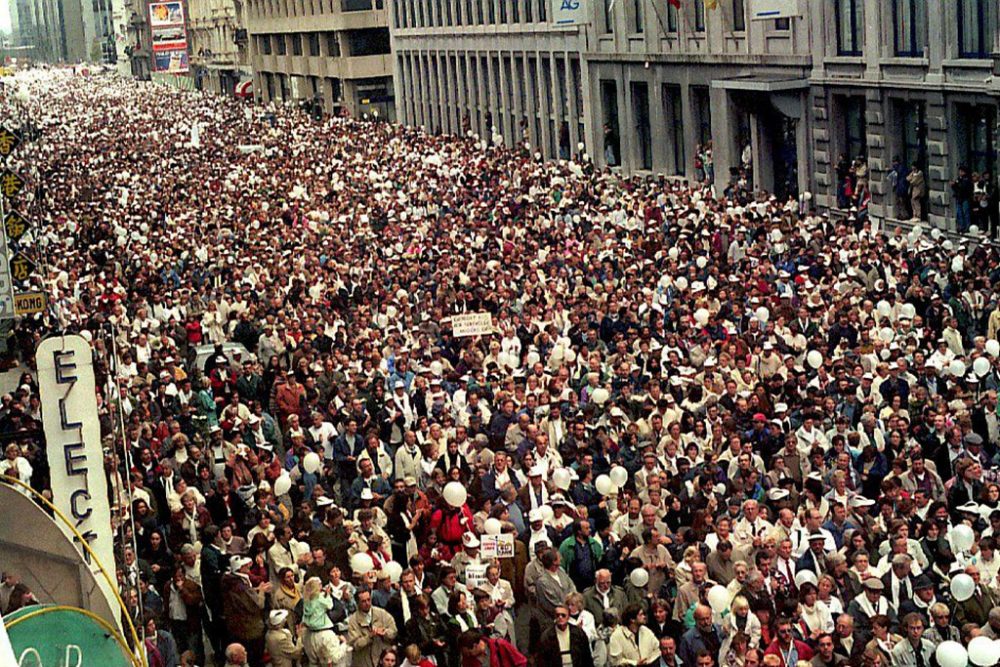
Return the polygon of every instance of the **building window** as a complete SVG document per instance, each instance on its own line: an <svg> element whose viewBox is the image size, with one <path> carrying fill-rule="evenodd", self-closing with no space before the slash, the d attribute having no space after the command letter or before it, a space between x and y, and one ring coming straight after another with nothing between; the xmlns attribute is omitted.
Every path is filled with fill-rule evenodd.
<svg viewBox="0 0 1000 667"><path fill-rule="evenodd" d="M633 0L634 33L644 33L644 0Z"/></svg>
<svg viewBox="0 0 1000 667"><path fill-rule="evenodd" d="M705 23L705 7L704 0L694 0L693 6L694 8L694 28L695 32L704 33L706 28Z"/></svg>
<svg viewBox="0 0 1000 667"><path fill-rule="evenodd" d="M275 39L276 51L277 55L283 56L287 54L287 48L286 43L285 36L281 34L274 35Z"/></svg>
<svg viewBox="0 0 1000 667"><path fill-rule="evenodd" d="M902 144L901 149L903 164L908 169L915 163L925 169L927 149L927 131L925 106L923 102L900 102L900 116Z"/></svg>
<svg viewBox="0 0 1000 667"><path fill-rule="evenodd" d="M301 56L303 52L302 47L302 43L301 34L297 33L293 33L291 36L292 48L292 56Z"/></svg>
<svg viewBox="0 0 1000 667"><path fill-rule="evenodd" d="M309 51L309 55L314 57L316 56L320 56L320 40L319 33L310 33L308 36Z"/></svg>
<svg viewBox="0 0 1000 667"><path fill-rule="evenodd" d="M649 107L649 99L648 84L644 82L632 82L631 91L634 121L637 136L638 160L638 167L645 170L651 170L653 165Z"/></svg>
<svg viewBox="0 0 1000 667"><path fill-rule="evenodd" d="M341 49L338 34L335 32L326 33L328 57L340 57L341 53Z"/></svg>
<svg viewBox="0 0 1000 667"><path fill-rule="evenodd" d="M604 32L610 34L614 32L614 20L613 11L616 0L602 0L604 20Z"/></svg>
<svg viewBox="0 0 1000 667"><path fill-rule="evenodd" d="M926 45L927 23L927 5L925 0L893 0L894 44L896 56L918 57L923 55L923 51Z"/></svg>
<svg viewBox="0 0 1000 667"><path fill-rule="evenodd" d="M711 108L709 87L697 86L691 88L692 98L692 102L694 106L695 117L698 124L698 142L703 146L709 143L712 139L711 120Z"/></svg>
<svg viewBox="0 0 1000 667"><path fill-rule="evenodd" d="M778 31L786 31L790 30L790 19L786 17L776 19L774 23L774 29Z"/></svg>
<svg viewBox="0 0 1000 667"><path fill-rule="evenodd" d="M867 152L866 123L865 116L866 106L864 97L850 97L845 99L844 106L844 145L848 159L852 160L859 156L864 156Z"/></svg>
<svg viewBox="0 0 1000 667"><path fill-rule="evenodd" d="M746 30L745 0L733 0L732 6L733 8L733 21L732 23L734 32L742 32Z"/></svg>
<svg viewBox="0 0 1000 667"><path fill-rule="evenodd" d="M672 139L672 150L670 157L672 164L668 165L672 174L682 176L685 172L684 129L684 116L681 90L679 86L664 83L662 90L664 116L667 127L667 133Z"/></svg>
<svg viewBox="0 0 1000 667"><path fill-rule="evenodd" d="M958 141L958 158L960 164L967 167L972 172L981 173L988 171L996 173L996 126L997 112L996 107L984 105L967 105L961 104L956 106Z"/></svg>
<svg viewBox="0 0 1000 667"><path fill-rule="evenodd" d="M988 2L995 2L995 0L958 0L958 21L960 57L964 58L985 59L990 57L992 34L989 18Z"/></svg>
<svg viewBox="0 0 1000 667"><path fill-rule="evenodd" d="M862 54L864 21L863 10L863 0L836 0L836 13L837 41L838 55L849 56L857 56Z"/></svg>
<svg viewBox="0 0 1000 667"><path fill-rule="evenodd" d="M601 80L600 85L603 112L604 116L603 123L603 141L602 145L606 164L610 166L620 166L620 141L618 111L617 84L615 80Z"/></svg>
<svg viewBox="0 0 1000 667"><path fill-rule="evenodd" d="M261 35L258 37L259 49L263 55L271 55L272 52L271 48L270 35Z"/></svg>

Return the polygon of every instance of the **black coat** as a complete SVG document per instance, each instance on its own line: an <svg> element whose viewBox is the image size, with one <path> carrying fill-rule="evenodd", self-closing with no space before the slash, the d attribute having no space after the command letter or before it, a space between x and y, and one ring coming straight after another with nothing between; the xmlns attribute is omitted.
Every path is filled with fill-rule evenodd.
<svg viewBox="0 0 1000 667"><path fill-rule="evenodd" d="M563 663L555 626L552 626L542 634L536 655L536 667L562 667ZM576 626L569 624L570 638L570 653L574 667L595 667L589 641L583 630Z"/></svg>

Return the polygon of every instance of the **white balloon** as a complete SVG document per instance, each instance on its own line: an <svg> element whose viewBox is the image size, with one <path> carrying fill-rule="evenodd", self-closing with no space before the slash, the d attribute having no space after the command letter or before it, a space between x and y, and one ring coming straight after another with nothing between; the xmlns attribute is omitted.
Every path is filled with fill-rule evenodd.
<svg viewBox="0 0 1000 667"><path fill-rule="evenodd" d="M880 330L879 335L882 340L887 343L891 343L895 336L894 330L890 327L885 327Z"/></svg>
<svg viewBox="0 0 1000 667"><path fill-rule="evenodd" d="M763 324L765 324L768 322L770 315L768 308L764 306L761 306L756 309L755 314L756 318Z"/></svg>
<svg viewBox="0 0 1000 667"><path fill-rule="evenodd" d="M950 589L953 596L956 601L961 602L970 599L974 593L975 589L975 583L971 576L962 572L951 579Z"/></svg>
<svg viewBox="0 0 1000 667"><path fill-rule="evenodd" d="M990 638L983 636L979 636L972 639L968 646L968 658L973 665L985 667L992 667L997 661L1000 656L997 655L995 644Z"/></svg>
<svg viewBox="0 0 1000 667"><path fill-rule="evenodd" d="M916 310L914 305L910 303L906 303L902 305L900 310L902 315L908 319L913 319L916 314Z"/></svg>
<svg viewBox="0 0 1000 667"><path fill-rule="evenodd" d="M696 264L698 268L703 269L707 266L708 260L703 256L699 256L696 260Z"/></svg>
<svg viewBox="0 0 1000 667"><path fill-rule="evenodd" d="M554 517L554 511L552 507L548 505L544 505L540 507L540 511L545 522L550 522Z"/></svg>
<svg viewBox="0 0 1000 667"><path fill-rule="evenodd" d="M964 363L960 360L955 360L951 361L949 365L949 372L958 379L964 377L966 371L966 367Z"/></svg>
<svg viewBox="0 0 1000 667"><path fill-rule="evenodd" d="M280 476L274 481L273 489L275 496L282 496L288 493L292 485L292 480L287 472L282 472Z"/></svg>
<svg viewBox="0 0 1000 667"><path fill-rule="evenodd" d="M951 271L955 273L959 273L963 271L964 267L964 258L961 256L956 256L952 259L951 266Z"/></svg>
<svg viewBox="0 0 1000 667"><path fill-rule="evenodd" d="M1000 356L1000 341L995 339L991 339L986 341L985 346L986 353L994 357Z"/></svg>
<svg viewBox="0 0 1000 667"><path fill-rule="evenodd" d="M564 491L568 490L571 484L571 475L568 469L564 468L558 468L553 472L552 479L556 487Z"/></svg>
<svg viewBox="0 0 1000 667"><path fill-rule="evenodd" d="M959 643L955 641L947 640L938 645L935 654L939 667L967 667L968 662L968 654L965 648Z"/></svg>
<svg viewBox="0 0 1000 667"><path fill-rule="evenodd" d="M615 486L608 475L602 474L597 477L595 481L595 486L598 492L602 495L610 495L615 490Z"/></svg>
<svg viewBox="0 0 1000 667"><path fill-rule="evenodd" d="M679 251L677 247L671 247L668 251L668 255L669 259L673 260L677 259L679 255Z"/></svg>
<svg viewBox="0 0 1000 667"><path fill-rule="evenodd" d="M484 522L484 532L488 535L497 535L501 533L502 525L499 519L491 517Z"/></svg>
<svg viewBox="0 0 1000 667"><path fill-rule="evenodd" d="M953 526L950 532L950 537L952 545L956 551L964 552L970 550L974 543L974 533L971 527L963 523ZM968 577L968 575L957 575L961 577L963 576ZM954 579L951 581L954 583Z"/></svg>
<svg viewBox="0 0 1000 667"><path fill-rule="evenodd" d="M370 572L374 569L374 562L371 556L366 553L356 553L350 560L350 565L352 570L355 574L364 575Z"/></svg>
<svg viewBox="0 0 1000 667"><path fill-rule="evenodd" d="M814 369L818 369L823 363L823 356L821 352L817 350L810 350L807 355L807 364Z"/></svg>
<svg viewBox="0 0 1000 667"><path fill-rule="evenodd" d="M687 289L688 283L687 279L682 276L675 279L674 283L677 288L682 291Z"/></svg>
<svg viewBox="0 0 1000 667"><path fill-rule="evenodd" d="M694 312L694 318L697 324L701 326L704 326L709 322L710 314L708 310L703 308L700 308Z"/></svg>
<svg viewBox="0 0 1000 667"><path fill-rule="evenodd" d="M609 477L613 484L619 488L623 488L626 484L628 480L628 473L627 469L621 466L614 466L610 471Z"/></svg>
<svg viewBox="0 0 1000 667"><path fill-rule="evenodd" d="M594 402L599 405L603 405L609 400L610 396L608 390L600 386L591 393L591 397Z"/></svg>
<svg viewBox="0 0 1000 667"><path fill-rule="evenodd" d="M881 317L887 317L891 314L892 308L890 303L884 300L880 300L877 305L877 311Z"/></svg>
<svg viewBox="0 0 1000 667"><path fill-rule="evenodd" d="M709 604L714 612L721 615L729 606L729 592L725 587L717 584L708 591L707 597Z"/></svg>
<svg viewBox="0 0 1000 667"><path fill-rule="evenodd" d="M390 581L393 583L398 583L400 579L403 569L402 565L395 561L390 561L382 568L389 576Z"/></svg>
<svg viewBox="0 0 1000 667"><path fill-rule="evenodd" d="M984 377L990 372L991 366L989 360L985 357L978 357L973 363L973 370L978 377Z"/></svg>
<svg viewBox="0 0 1000 667"><path fill-rule="evenodd" d="M465 504L467 497L467 491L463 485L458 481L448 482L443 491L443 495L446 502L451 506L457 508Z"/></svg>
<svg viewBox="0 0 1000 667"><path fill-rule="evenodd" d="M320 469L321 465L321 458L314 452L308 452L303 459L302 463L304 470L308 473L314 473Z"/></svg>
<svg viewBox="0 0 1000 667"><path fill-rule="evenodd" d="M629 578L634 587L641 588L646 586L649 580L649 575L646 569L642 568L637 568L631 572Z"/></svg>

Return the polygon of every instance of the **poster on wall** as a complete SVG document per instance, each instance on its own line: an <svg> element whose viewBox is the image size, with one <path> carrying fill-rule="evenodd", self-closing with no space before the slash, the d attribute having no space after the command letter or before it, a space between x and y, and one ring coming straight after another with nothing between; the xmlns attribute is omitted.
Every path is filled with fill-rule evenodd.
<svg viewBox="0 0 1000 667"><path fill-rule="evenodd" d="M551 10L552 22L557 25L581 25L589 23L588 14L587 0L551 0Z"/></svg>
<svg viewBox="0 0 1000 667"><path fill-rule="evenodd" d="M183 4L179 1L149 3L151 39L153 55L153 70L159 72L180 73L189 72L188 45Z"/></svg>
<svg viewBox="0 0 1000 667"><path fill-rule="evenodd" d="M751 9L751 15L754 20L765 20L796 17L801 15L801 9L799 5L799 0L752 0Z"/></svg>

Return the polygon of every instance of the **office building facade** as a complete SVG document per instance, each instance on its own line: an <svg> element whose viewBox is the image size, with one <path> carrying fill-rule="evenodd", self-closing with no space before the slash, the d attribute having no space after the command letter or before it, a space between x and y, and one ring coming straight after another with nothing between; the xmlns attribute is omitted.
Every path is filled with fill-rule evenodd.
<svg viewBox="0 0 1000 667"><path fill-rule="evenodd" d="M953 225L955 215L951 183L962 165L972 173L997 172L998 106L1000 99L1000 30L997 16L1000 5L994 0L953 0L949 2L927 2L923 0L839 0L821 3L822 10L810 13L813 35L813 68L810 80L810 105L813 128L815 187L819 204L834 207L840 183L837 164L864 154L868 159L873 212L877 217L906 218L913 212L905 203L897 207L889 172L896 157L908 168L917 163L926 180L927 192L922 202L924 217L939 225Z"/></svg>
<svg viewBox="0 0 1000 667"><path fill-rule="evenodd" d="M388 25L389 13L384 0L247 0L247 25L255 95L265 102L310 102L328 113L362 116L369 113L390 121L396 118Z"/></svg>
<svg viewBox="0 0 1000 667"><path fill-rule="evenodd" d="M925 216L943 225L950 207L949 183L961 161L980 171L995 163L1000 51L996 0L960 0L930 4L921 0L829 0L801 2L798 17L756 19L753 0L682 0L680 10L660 0L590 0L582 25L556 25L552 0L393 0L391 23L400 121L435 132L492 134L494 125L507 142L526 142L549 158L573 156L581 141L597 164L617 167L628 173L662 173L671 177L712 178L720 194L735 178L783 197L813 192L820 207L836 205L838 156L865 154L869 162L873 215L895 216L893 197L884 186L893 157L926 160L929 193Z"/></svg>

